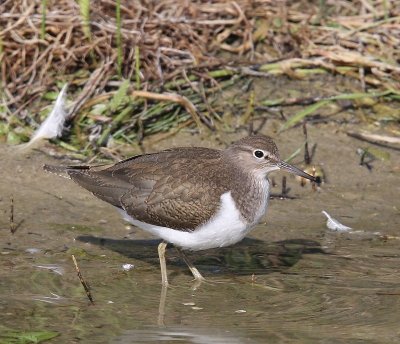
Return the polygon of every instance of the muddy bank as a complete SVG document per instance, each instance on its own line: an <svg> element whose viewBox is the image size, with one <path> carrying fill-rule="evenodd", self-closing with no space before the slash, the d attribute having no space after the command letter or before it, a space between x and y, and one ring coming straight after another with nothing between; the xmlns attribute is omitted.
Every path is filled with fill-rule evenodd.
<svg viewBox="0 0 400 344"><path fill-rule="evenodd" d="M308 127L310 143L318 143L313 162L323 167L327 181L317 193L308 186L302 188L293 176L287 176L291 200L272 199L265 219L244 242L233 247L190 254L193 261L211 282L194 291L191 287L191 278L184 264L173 249L168 250L168 265L172 287L165 296L161 294L159 269L155 241L144 241L152 238L140 230L127 225L110 206L96 199L70 181L43 173L41 166L45 163L61 164L66 161L52 159L39 150L28 156L17 155L15 147L1 146L1 206L0 228L1 267L0 292L1 326L3 330L50 330L58 332L57 342L119 342L155 342L162 339L207 342L223 342L234 340L238 343L293 341L307 343L323 339L344 342L361 340L368 343L389 342L399 337L398 323L399 291L398 267L400 262L398 232L400 220L400 158L397 152L389 150L390 160L372 162L372 171L360 165L356 149L368 145L347 136L336 124L322 124ZM196 145L219 146L246 133L231 134L208 141L184 132L156 146L149 144L144 148L151 150L191 143ZM302 128L297 128L275 137L283 157L287 157L300 146L303 140ZM95 299L95 306L89 306L72 264L71 254L75 254L90 285ZM339 234L328 231L322 209L359 232ZM14 220L19 226L13 236L9 231L9 200L12 195L14 199ZM277 185L272 191L279 194L282 172L272 175ZM124 263L134 264L134 268L128 272L121 270ZM271 133L268 125L262 133Z"/></svg>

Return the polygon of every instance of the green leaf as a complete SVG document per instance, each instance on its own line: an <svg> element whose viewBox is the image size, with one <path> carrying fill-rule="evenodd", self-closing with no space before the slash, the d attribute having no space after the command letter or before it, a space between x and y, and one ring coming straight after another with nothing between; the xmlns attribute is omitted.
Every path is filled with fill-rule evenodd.
<svg viewBox="0 0 400 344"><path fill-rule="evenodd" d="M90 112L91 114L98 115L102 115L107 109L107 108L106 104L102 103L98 103L100 104L95 104L92 108Z"/></svg>
<svg viewBox="0 0 400 344"><path fill-rule="evenodd" d="M301 151L305 145L306 141L304 141L301 146L288 157L289 158L284 159L284 161L289 163L299 154L300 154Z"/></svg>
<svg viewBox="0 0 400 344"><path fill-rule="evenodd" d="M278 106L285 102L286 99L284 98L280 98L276 99L268 100L268 99L261 102L261 105L271 107Z"/></svg>
<svg viewBox="0 0 400 344"><path fill-rule="evenodd" d="M283 24L282 19L278 17L275 17L272 22L273 22L274 27L279 28L281 28Z"/></svg>
<svg viewBox="0 0 400 344"><path fill-rule="evenodd" d="M293 116L288 119L283 125L279 131L280 132L289 128L295 125L300 122L306 117L313 114L315 111L331 102L331 100L325 100L318 102L307 107Z"/></svg>
<svg viewBox="0 0 400 344"><path fill-rule="evenodd" d="M0 335L0 343L5 343L12 344L10 343L20 344L39 343L56 337L60 334L58 332L50 331L43 331L21 332L13 332L9 331Z"/></svg>
<svg viewBox="0 0 400 344"><path fill-rule="evenodd" d="M21 143L21 139L19 135L13 131L9 131L7 135L7 144L14 145L20 144Z"/></svg>
<svg viewBox="0 0 400 344"><path fill-rule="evenodd" d="M40 36L42 40L45 40L46 28L46 24L47 0L41 0L42 6L41 26L41 31Z"/></svg>
<svg viewBox="0 0 400 344"><path fill-rule="evenodd" d="M140 73L140 53L139 46L135 46L135 72L136 86L136 90L140 90L141 86Z"/></svg>
<svg viewBox="0 0 400 344"><path fill-rule="evenodd" d="M110 111L115 112L121 105L127 101L127 92L129 88L130 84L129 80L124 80L121 84L119 88L114 95L110 102Z"/></svg>
<svg viewBox="0 0 400 344"><path fill-rule="evenodd" d="M279 131L280 132L289 128L297 124L307 116L312 114L321 107L325 106L331 102L341 100L353 100L367 98L376 98L395 94L399 94L396 91L389 89L382 92L360 93L341 94L336 96L329 97L329 99L325 99L320 101L305 108L287 120L284 124Z"/></svg>
<svg viewBox="0 0 400 344"><path fill-rule="evenodd" d="M59 94L59 92L53 92L49 91L51 92L47 92L43 95L43 99L48 100L52 100L52 101L56 100Z"/></svg>
<svg viewBox="0 0 400 344"><path fill-rule="evenodd" d="M396 92L392 90L386 90L382 92L373 92L367 93L369 92L359 93L346 93L335 96L330 97L329 99L332 100L352 100L366 98L374 98L386 96Z"/></svg>
<svg viewBox="0 0 400 344"><path fill-rule="evenodd" d="M379 149L375 147L369 147L364 150L376 158L382 160L382 161L386 161L390 159L390 153L387 152L383 150Z"/></svg>
<svg viewBox="0 0 400 344"><path fill-rule="evenodd" d="M82 29L86 38L91 39L90 19L90 0L79 0L78 2L82 19Z"/></svg>
<svg viewBox="0 0 400 344"><path fill-rule="evenodd" d="M0 136L4 136L8 134L9 130L8 124L4 123L5 122L0 122Z"/></svg>

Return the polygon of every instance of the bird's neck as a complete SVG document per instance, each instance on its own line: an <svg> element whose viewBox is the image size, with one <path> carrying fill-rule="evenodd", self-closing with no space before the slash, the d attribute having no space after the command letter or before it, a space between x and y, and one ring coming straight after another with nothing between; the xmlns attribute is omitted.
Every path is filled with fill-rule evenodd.
<svg viewBox="0 0 400 344"><path fill-rule="evenodd" d="M232 191L232 196L244 219L249 223L253 224L259 221L264 214L268 203L270 185L268 179L265 177L250 175L243 175L238 177L239 182Z"/></svg>

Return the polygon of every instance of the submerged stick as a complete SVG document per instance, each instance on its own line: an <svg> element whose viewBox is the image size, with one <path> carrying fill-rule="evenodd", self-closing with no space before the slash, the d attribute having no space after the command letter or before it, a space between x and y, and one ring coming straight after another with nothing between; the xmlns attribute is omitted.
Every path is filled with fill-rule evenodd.
<svg viewBox="0 0 400 344"><path fill-rule="evenodd" d="M10 231L13 235L14 234L17 228L17 227L14 221L14 201L13 196L11 196L10 201L10 219L9 217L10 225Z"/></svg>
<svg viewBox="0 0 400 344"><path fill-rule="evenodd" d="M282 179L282 192L281 192L283 197L287 196L288 191L287 187L287 183L286 176L283 176Z"/></svg>
<svg viewBox="0 0 400 344"><path fill-rule="evenodd" d="M309 152L308 141L308 136L307 129L306 125L307 123L305 120L303 123L303 133L305 138L305 142L304 149L305 147L304 154L304 160L306 165L310 165L311 161L311 157Z"/></svg>
<svg viewBox="0 0 400 344"><path fill-rule="evenodd" d="M88 285L83 278L82 274L81 273L75 257L76 256L72 255L72 259L74 263L77 273L79 279L81 283L85 290L87 296L92 305L94 305L94 301L91 294L90 289Z"/></svg>
<svg viewBox="0 0 400 344"><path fill-rule="evenodd" d="M15 214L14 199L12 195L10 198L10 209L9 226L11 234L14 234L22 224L24 221L24 219L20 220L17 224L15 221L15 219L14 212Z"/></svg>

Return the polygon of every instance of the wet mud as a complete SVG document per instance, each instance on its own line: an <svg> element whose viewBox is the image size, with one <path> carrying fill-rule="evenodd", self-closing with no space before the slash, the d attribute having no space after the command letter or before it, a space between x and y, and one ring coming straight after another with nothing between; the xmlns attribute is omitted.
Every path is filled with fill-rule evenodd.
<svg viewBox="0 0 400 344"><path fill-rule="evenodd" d="M326 180L318 191L313 191L310 185L303 186L292 176L286 174L290 199L272 198L266 217L244 241L231 247L188 254L208 281L194 289L190 273L173 248L167 249L167 264L171 286L168 290L161 289L157 250L157 241L139 229L126 224L111 206L98 200L69 180L45 173L42 168L43 163L62 164L67 160L55 160L38 150L27 155L18 154L15 147L0 146L0 179L0 332L45 330L59 332L56 343L150 343L159 341L197 343L356 343L391 343L400 340L400 249L400 157L398 151L387 150L391 158L386 161L376 160L371 163L372 169L361 166L356 150L369 145L346 135L345 130L354 129L350 123L345 129L334 123L323 123L307 127L310 143L318 143L313 162L323 168ZM148 151L181 145L223 146L227 142L246 134L239 132L208 140L185 132L157 144L145 143ZM268 124L261 132L275 137L283 159L299 148L304 140L301 126L277 135ZM90 285L95 304L91 306L78 279L71 258L72 253L76 257L84 277ZM346 233L333 232L327 228L323 210L354 230ZM271 174L276 183L271 193L280 194L283 172ZM14 200L15 234L10 233L10 197ZM128 271L123 270L122 265L130 263L134 266ZM292 163L303 160L300 154Z"/></svg>

